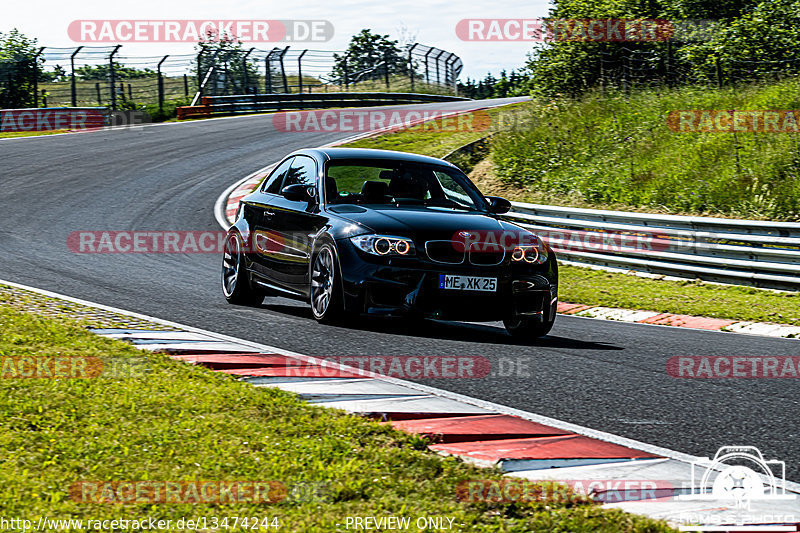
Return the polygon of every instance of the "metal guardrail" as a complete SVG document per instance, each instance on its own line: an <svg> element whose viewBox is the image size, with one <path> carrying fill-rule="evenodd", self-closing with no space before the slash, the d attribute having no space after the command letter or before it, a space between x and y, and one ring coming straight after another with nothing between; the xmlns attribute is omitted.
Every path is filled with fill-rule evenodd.
<svg viewBox="0 0 800 533"><path fill-rule="evenodd" d="M310 93L238 95L202 97L202 105L177 107L178 119L231 115L270 111L320 109L358 106L363 107L461 101L470 99L455 96L412 93L356 92L325 92L321 93Z"/></svg>
<svg viewBox="0 0 800 533"><path fill-rule="evenodd" d="M779 289L800 290L800 223L667 215L562 207L512 202L513 209L508 219L540 234L554 249L560 259L603 266L631 269L674 276Z"/></svg>

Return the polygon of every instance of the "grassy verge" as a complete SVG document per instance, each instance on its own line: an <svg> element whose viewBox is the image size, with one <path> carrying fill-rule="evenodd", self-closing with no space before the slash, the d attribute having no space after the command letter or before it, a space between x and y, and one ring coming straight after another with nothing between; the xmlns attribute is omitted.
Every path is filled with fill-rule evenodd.
<svg viewBox="0 0 800 533"><path fill-rule="evenodd" d="M55 134L66 133L70 130L49 130L45 131L33 131L11 132L0 132L0 139L7 138L12 138L32 136L50 135Z"/></svg>
<svg viewBox="0 0 800 533"><path fill-rule="evenodd" d="M497 478L498 472L475 469L453 458L443 458L426 450L424 440L369 420L307 405L289 393L246 385L229 376L175 361L158 354L147 354L145 378L49 379L0 379L0 514L35 520L39 517L99 519L155 517L165 520L205 516L276 517L287 531L332 531L349 516L407 516L442 516L454 518L459 530L502 531L669 531L664 524L581 501L541 501L524 505L458 502L455 487L461 480ZM78 502L70 497L70 485L80 481L143 481L276 481L285 485L289 497L279 503L111 504ZM142 357L142 353L126 344L94 336L75 323L22 313L6 305L0 305L0 356L4 359L25 356L50 357L57 356Z"/></svg>
<svg viewBox="0 0 800 533"><path fill-rule="evenodd" d="M745 287L714 284L693 280L681 281L645 278L629 274L603 271L561 264L559 271L559 298L564 301L592 305L637 309L739 320L773 322L800 326L800 293L790 292L781 292Z"/></svg>
<svg viewBox="0 0 800 533"><path fill-rule="evenodd" d="M798 77L777 82L717 89L688 87L668 90L645 90L622 93L593 93L576 100L567 99L530 103L524 119L524 127L501 133L493 139L492 160L499 180L538 195L546 201L556 200L563 205L600 205L617 204L641 209L703 215L790 220L800 220L800 152L797 126L790 122L781 133L726 133L698 132L676 133L666 126L669 112L681 110L798 110Z"/></svg>
<svg viewBox="0 0 800 533"><path fill-rule="evenodd" d="M500 121L501 117L526 109L523 104L513 104L508 106L492 108L475 115L473 122L475 128L457 131L452 127L442 128L442 120L436 120L426 123L424 128L420 126L364 139L349 143L345 146L357 148L370 148L392 150L418 153L435 157L442 157L459 147L487 136L497 128L496 123Z"/></svg>

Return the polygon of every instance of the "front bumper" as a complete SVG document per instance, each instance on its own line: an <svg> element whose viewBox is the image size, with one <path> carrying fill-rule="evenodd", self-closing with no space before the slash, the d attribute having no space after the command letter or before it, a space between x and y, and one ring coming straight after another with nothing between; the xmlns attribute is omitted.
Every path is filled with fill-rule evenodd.
<svg viewBox="0 0 800 533"><path fill-rule="evenodd" d="M509 260L499 266L451 265L436 263L417 257L374 258L357 250L348 241L338 241L345 307L349 311L371 315L414 315L451 320L474 321L493 321L516 316L540 317L544 320L552 320L555 315L557 295L557 268L554 253L544 265L514 264ZM451 274L497 278L497 292L463 291L438 288L440 274Z"/></svg>

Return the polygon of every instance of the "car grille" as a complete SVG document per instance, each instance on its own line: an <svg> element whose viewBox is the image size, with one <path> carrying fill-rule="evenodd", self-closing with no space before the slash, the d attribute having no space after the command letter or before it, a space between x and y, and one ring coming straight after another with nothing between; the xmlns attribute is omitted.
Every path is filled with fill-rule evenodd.
<svg viewBox="0 0 800 533"><path fill-rule="evenodd" d="M463 264L466 260L471 264L478 266L495 266L501 264L504 260L506 255L504 250L494 251L479 251L472 249L467 253L464 249L464 243L459 241L439 240L433 240L425 242L425 250L429 259L434 262L448 264Z"/></svg>
<svg viewBox="0 0 800 533"><path fill-rule="evenodd" d="M425 248L426 253L431 260L438 263L455 264L460 264L464 262L465 258L464 244L452 241L438 240L436 241L426 241Z"/></svg>

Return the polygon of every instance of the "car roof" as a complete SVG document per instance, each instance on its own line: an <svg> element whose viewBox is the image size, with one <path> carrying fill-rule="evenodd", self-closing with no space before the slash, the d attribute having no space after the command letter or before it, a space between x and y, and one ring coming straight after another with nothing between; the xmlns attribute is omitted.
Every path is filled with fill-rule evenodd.
<svg viewBox="0 0 800 533"><path fill-rule="evenodd" d="M312 156L322 160L365 159L404 161L442 165L454 167L451 163L438 158L398 151L360 148L336 148L322 147L324 148L305 149L296 151L291 155L298 155L302 154Z"/></svg>

